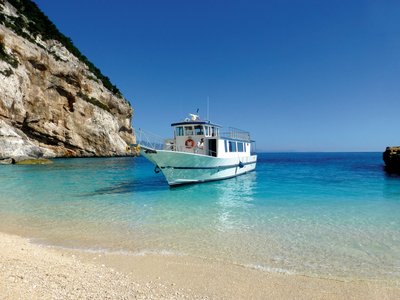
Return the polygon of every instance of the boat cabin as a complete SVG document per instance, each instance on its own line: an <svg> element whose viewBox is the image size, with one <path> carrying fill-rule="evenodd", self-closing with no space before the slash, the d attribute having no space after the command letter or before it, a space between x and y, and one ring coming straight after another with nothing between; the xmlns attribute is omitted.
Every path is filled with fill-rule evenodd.
<svg viewBox="0 0 400 300"><path fill-rule="evenodd" d="M184 121L170 124L174 131L174 138L165 141L165 150L193 153L217 157L221 157L225 158L250 155L251 149L251 141L248 133L240 130L232 130L226 133L221 133L221 126L214 124L209 121L200 120L200 118L196 115L191 114L191 118L186 118Z"/></svg>

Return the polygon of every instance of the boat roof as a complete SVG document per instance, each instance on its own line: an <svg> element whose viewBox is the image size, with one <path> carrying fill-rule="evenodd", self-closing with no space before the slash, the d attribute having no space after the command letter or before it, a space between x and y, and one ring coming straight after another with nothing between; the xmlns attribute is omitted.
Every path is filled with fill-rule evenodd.
<svg viewBox="0 0 400 300"><path fill-rule="evenodd" d="M215 124L214 124L209 121L200 121L198 120L194 121L191 120L187 121L183 121L175 123L172 123L171 126L188 125L208 125L216 127L221 128L222 126Z"/></svg>

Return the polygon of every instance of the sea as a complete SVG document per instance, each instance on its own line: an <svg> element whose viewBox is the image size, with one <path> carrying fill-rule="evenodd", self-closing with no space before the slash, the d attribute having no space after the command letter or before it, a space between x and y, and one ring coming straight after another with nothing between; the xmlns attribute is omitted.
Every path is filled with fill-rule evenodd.
<svg viewBox="0 0 400 300"><path fill-rule="evenodd" d="M170 188L161 173L155 174L153 165L142 157L55 159L52 165L12 165L0 167L0 231L19 235L30 238L32 242L62 248L127 255L154 255L198 257L264 271L327 278L400 281L400 177L385 172L381 153L259 153L256 171L234 178L220 181Z"/></svg>

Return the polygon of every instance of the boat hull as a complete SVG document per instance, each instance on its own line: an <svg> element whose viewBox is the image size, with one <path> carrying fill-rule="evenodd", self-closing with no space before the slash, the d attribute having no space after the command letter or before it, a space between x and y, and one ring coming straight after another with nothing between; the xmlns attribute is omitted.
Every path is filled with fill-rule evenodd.
<svg viewBox="0 0 400 300"><path fill-rule="evenodd" d="M203 182L226 179L240 175L254 170L256 166L257 155L245 156L239 156L232 158L221 158L197 154L164 150L155 150L143 148L141 150L141 154L159 168L164 175L169 185L173 186L178 185Z"/></svg>

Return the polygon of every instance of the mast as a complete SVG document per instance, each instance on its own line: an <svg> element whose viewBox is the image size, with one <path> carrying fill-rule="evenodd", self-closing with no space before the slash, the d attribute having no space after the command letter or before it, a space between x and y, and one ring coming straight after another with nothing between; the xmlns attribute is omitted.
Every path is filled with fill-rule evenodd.
<svg viewBox="0 0 400 300"><path fill-rule="evenodd" d="M210 121L209 116L209 96L207 96L207 121Z"/></svg>

